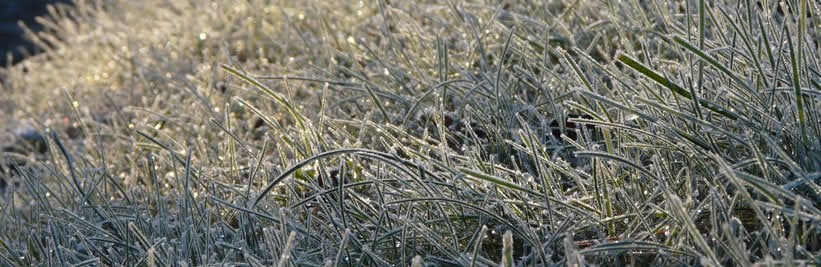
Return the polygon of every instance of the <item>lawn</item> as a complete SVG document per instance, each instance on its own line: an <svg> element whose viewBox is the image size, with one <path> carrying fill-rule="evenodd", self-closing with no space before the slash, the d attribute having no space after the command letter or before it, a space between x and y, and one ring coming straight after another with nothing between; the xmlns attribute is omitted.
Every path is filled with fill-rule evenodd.
<svg viewBox="0 0 821 267"><path fill-rule="evenodd" d="M43 52L0 70L0 186L0 266L61 265L195 266L210 265L342 266L755 265L819 265L821 256L821 2L804 0L774 1L673 0L657 1L413 1L183 0L109 1L79 0L51 7L40 32L29 31L28 36Z"/></svg>

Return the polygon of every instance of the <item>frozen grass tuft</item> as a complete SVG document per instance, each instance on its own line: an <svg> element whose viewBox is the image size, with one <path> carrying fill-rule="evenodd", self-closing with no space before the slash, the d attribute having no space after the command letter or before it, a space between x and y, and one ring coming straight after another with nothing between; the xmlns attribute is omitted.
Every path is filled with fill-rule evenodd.
<svg viewBox="0 0 821 267"><path fill-rule="evenodd" d="M292 1L76 1L74 6L55 6L44 20L46 31L29 35L46 52L0 71L4 78L0 98L8 112L0 121L6 128L29 127L48 134L45 153L15 149L3 153L2 179L9 184L0 212L0 262L4 265L206 265L315 266L360 265L464 266L599 265L813 265L821 256L821 113L821 88L818 28L821 8L816 1L563 1L487 3L372 1L350 4Z"/></svg>

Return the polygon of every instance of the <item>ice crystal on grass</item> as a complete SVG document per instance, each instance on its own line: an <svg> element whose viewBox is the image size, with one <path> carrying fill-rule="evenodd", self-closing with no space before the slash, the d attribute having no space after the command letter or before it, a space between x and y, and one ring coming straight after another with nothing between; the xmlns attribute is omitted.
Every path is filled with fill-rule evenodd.
<svg viewBox="0 0 821 267"><path fill-rule="evenodd" d="M820 6L814 1L774 1L538 2L483 3L360 1L353 5L319 1L118 1L77 1L74 7L55 7L45 22L49 30L32 36L46 52L3 70L1 101L18 107L0 118L0 125L27 123L47 134L37 147L2 154L4 161L36 152L44 156L27 158L26 167L4 168L2 180L17 183L0 210L0 260L4 265L97 264L200 265L246 263L252 265L517 265L586 264L689 265L810 264L819 257L821 123L815 21Z"/></svg>

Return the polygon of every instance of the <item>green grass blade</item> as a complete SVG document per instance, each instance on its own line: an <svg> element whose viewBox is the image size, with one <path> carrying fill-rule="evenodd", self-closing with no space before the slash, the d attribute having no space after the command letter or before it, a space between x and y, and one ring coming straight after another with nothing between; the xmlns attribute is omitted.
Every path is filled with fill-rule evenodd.
<svg viewBox="0 0 821 267"><path fill-rule="evenodd" d="M617 55L618 60L629 66L640 73L662 85L674 93L689 99L693 99L692 95L685 89L642 64L624 54ZM740 119L739 116L723 107L716 104L707 102L700 98L699 104L730 119L736 120Z"/></svg>

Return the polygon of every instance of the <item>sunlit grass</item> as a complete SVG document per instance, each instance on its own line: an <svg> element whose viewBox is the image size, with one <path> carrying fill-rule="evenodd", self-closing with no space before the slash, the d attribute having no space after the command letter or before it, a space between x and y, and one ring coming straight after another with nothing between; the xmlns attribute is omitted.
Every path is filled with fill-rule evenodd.
<svg viewBox="0 0 821 267"><path fill-rule="evenodd" d="M5 175L14 190L0 206L0 261L5 265L84 264L157 266L230 264L269 265L456 266L586 264L690 265L815 264L819 256L821 145L818 27L821 8L815 1L791 1L794 8L771 1L730 3L706 1L569 1L486 3L367 1L352 4L255 0L249 1L110 1L55 8L44 22L47 31L30 36L47 52L5 69L2 100L11 112L0 120L7 128L33 128L46 134L49 147L47 153L4 153Z"/></svg>

